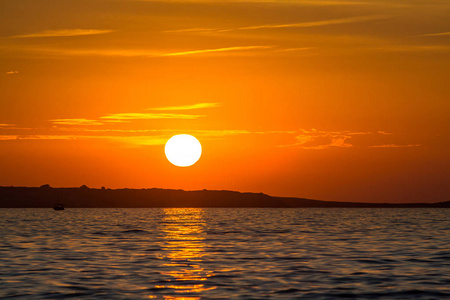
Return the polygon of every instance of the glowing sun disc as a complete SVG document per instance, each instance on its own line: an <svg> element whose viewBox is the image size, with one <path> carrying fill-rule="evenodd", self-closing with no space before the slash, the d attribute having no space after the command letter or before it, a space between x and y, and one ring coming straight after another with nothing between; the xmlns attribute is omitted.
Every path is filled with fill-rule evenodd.
<svg viewBox="0 0 450 300"><path fill-rule="evenodd" d="M182 167L186 167L190 166L194 164L198 161L200 157L202 152L202 148L200 143L194 136L185 134L180 134L172 137L166 142L165 147L165 154L167 158L170 162L176 166Z"/></svg>

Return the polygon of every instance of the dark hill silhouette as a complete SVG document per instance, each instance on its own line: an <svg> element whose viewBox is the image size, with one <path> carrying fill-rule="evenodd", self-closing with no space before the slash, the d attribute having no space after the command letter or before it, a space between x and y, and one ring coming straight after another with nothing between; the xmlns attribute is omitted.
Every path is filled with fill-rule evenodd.
<svg viewBox="0 0 450 300"><path fill-rule="evenodd" d="M274 208L305 207L347 207L352 208L363 207L450 207L450 201L435 203L409 203L401 204L342 202L313 200L301 198L281 197L274 197L260 193L243 193L232 191L201 190L197 191L190 191L154 188L148 189L92 189L84 185L79 188L53 188L48 185L44 185L40 187L0 187L0 207L5 208L52 208L56 202L62 202L66 208L84 207L89 208L129 208L162 207L270 207Z"/></svg>

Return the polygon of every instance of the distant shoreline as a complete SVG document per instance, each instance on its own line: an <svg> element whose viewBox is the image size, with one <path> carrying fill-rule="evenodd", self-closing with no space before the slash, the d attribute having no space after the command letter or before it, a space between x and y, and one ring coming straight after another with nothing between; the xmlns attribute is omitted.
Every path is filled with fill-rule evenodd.
<svg viewBox="0 0 450 300"><path fill-rule="evenodd" d="M0 187L0 208L51 208L57 202L63 202L66 208L168 208L172 207L181 208L193 207L204 208L210 207L225 208L300 208L304 207L357 208L446 208L450 208L450 201L431 203L373 203L328 201L291 197L275 197L260 193L244 193L233 191L202 190L190 191L154 188L144 189L110 189L104 188L98 189L90 188L84 185L78 188L54 188L47 185L39 187Z"/></svg>

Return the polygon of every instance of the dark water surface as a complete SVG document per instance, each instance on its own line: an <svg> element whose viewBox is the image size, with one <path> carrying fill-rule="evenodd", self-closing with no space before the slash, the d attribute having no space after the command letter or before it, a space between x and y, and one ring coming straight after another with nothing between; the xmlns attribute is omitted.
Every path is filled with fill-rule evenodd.
<svg viewBox="0 0 450 300"><path fill-rule="evenodd" d="M381 299L450 299L450 209L311 209L72 209L54 211L50 209L0 209L0 298L53 299L73 297L79 299L183 299L240 298L244 299L285 298L334 299L338 298Z"/></svg>

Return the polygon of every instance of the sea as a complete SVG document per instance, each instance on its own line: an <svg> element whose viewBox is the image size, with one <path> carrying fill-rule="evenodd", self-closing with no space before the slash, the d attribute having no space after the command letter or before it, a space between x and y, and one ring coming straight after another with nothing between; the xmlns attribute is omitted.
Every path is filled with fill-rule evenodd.
<svg viewBox="0 0 450 300"><path fill-rule="evenodd" d="M63 211L43 208L0 209L0 299L288 299L450 299L450 210L433 208L196 208L103 209L84 208L67 208Z"/></svg>

